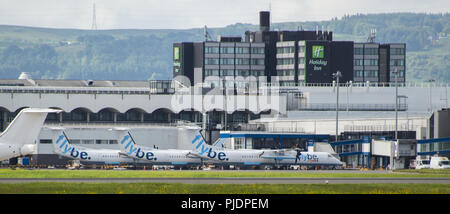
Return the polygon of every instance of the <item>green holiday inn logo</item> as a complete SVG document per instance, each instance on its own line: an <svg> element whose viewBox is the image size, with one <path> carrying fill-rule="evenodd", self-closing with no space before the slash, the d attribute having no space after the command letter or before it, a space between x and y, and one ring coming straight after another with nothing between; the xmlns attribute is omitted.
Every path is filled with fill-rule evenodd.
<svg viewBox="0 0 450 214"><path fill-rule="evenodd" d="M323 58L324 56L324 46L312 46L312 58Z"/></svg>

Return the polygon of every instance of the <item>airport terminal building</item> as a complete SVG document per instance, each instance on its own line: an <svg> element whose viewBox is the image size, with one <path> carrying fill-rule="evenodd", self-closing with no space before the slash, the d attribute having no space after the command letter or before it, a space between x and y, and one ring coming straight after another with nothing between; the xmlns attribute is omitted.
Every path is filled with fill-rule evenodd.
<svg viewBox="0 0 450 214"><path fill-rule="evenodd" d="M52 134L48 127L64 127L67 135L73 143L92 148L117 149L117 138L110 129L117 127L129 127L136 141L148 147L163 149L190 149L183 139L183 124L194 124L205 128L204 136L213 144L221 135L228 136L230 148L262 149L267 148L299 148L303 150L315 150L330 149L319 144L331 145L334 151L351 167L363 166L367 167L369 162L375 167L381 167L387 164L386 152L372 154L372 148L361 141L365 137L370 137L370 141L380 139L393 139L395 119L394 115L395 87L383 85L353 84L351 85L341 84L340 97L339 141L335 144L335 110L336 86L332 84L327 85L289 86L262 86L259 90L279 94L282 100L277 105L266 108L252 108L248 107L226 110L212 106L205 111L207 120L203 124L202 108L182 109L172 105L171 100L183 94L186 90L180 88L175 81L102 81L17 79L19 80L0 80L0 122L3 131L21 109L28 107L36 107L60 109L62 113L48 115L40 135L36 142L38 149L31 159L34 164L66 163L67 159L57 156L52 149ZM450 154L448 129L449 123L448 111L442 110L449 105L443 98L447 94L448 86L436 83L412 84L407 83L399 88L399 93L405 97L399 107L399 138L414 151L413 156L408 156L409 160L418 155ZM256 97L261 95L248 94L244 97ZM286 111L279 111L283 105ZM231 131L228 135L220 132Z"/></svg>

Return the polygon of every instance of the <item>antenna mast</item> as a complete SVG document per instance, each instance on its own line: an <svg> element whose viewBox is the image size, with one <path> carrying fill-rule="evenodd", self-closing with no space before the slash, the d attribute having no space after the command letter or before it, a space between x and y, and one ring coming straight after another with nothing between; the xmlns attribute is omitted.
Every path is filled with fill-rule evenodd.
<svg viewBox="0 0 450 214"><path fill-rule="evenodd" d="M95 1L93 4L93 14L92 23L91 30L97 30L96 17L96 10Z"/></svg>
<svg viewBox="0 0 450 214"><path fill-rule="evenodd" d="M376 29L374 28L372 28L367 40L367 42L374 43L376 36Z"/></svg>

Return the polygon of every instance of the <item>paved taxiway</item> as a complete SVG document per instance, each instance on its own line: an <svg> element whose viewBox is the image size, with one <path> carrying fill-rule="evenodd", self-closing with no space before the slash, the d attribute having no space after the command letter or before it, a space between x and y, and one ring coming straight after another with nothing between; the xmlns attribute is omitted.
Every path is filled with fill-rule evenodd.
<svg viewBox="0 0 450 214"><path fill-rule="evenodd" d="M172 183L195 184L257 184L255 183L264 184L323 184L328 182L330 184L351 184L374 183L419 183L442 184L450 184L450 178L17 178L13 179L7 178L0 178L0 183L18 183L41 182L60 182L91 183Z"/></svg>

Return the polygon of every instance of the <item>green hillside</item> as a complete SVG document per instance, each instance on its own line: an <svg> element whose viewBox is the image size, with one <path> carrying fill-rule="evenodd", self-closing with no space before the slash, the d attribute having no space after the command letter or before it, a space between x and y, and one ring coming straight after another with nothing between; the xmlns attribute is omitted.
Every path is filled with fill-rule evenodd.
<svg viewBox="0 0 450 214"><path fill-rule="evenodd" d="M16 79L22 71L30 72L34 79L71 79L126 80L167 79L172 78L172 44L176 42L203 41L203 28L180 30L135 30L131 29L121 30L100 30L96 31L68 29L57 29L10 26L0 26L0 79ZM371 28L377 28L377 42L385 43L392 42L407 42L407 81L421 81L431 78L441 81L450 81L449 71L450 67L450 14L441 14L390 13L386 14L355 15L318 22L299 22L277 23L272 24L272 30L315 30L316 26L323 26L333 31L333 40L349 40L359 42L365 41ZM220 35L243 36L246 30L254 31L258 29L257 25L237 23L226 27L208 29L213 39Z"/></svg>

